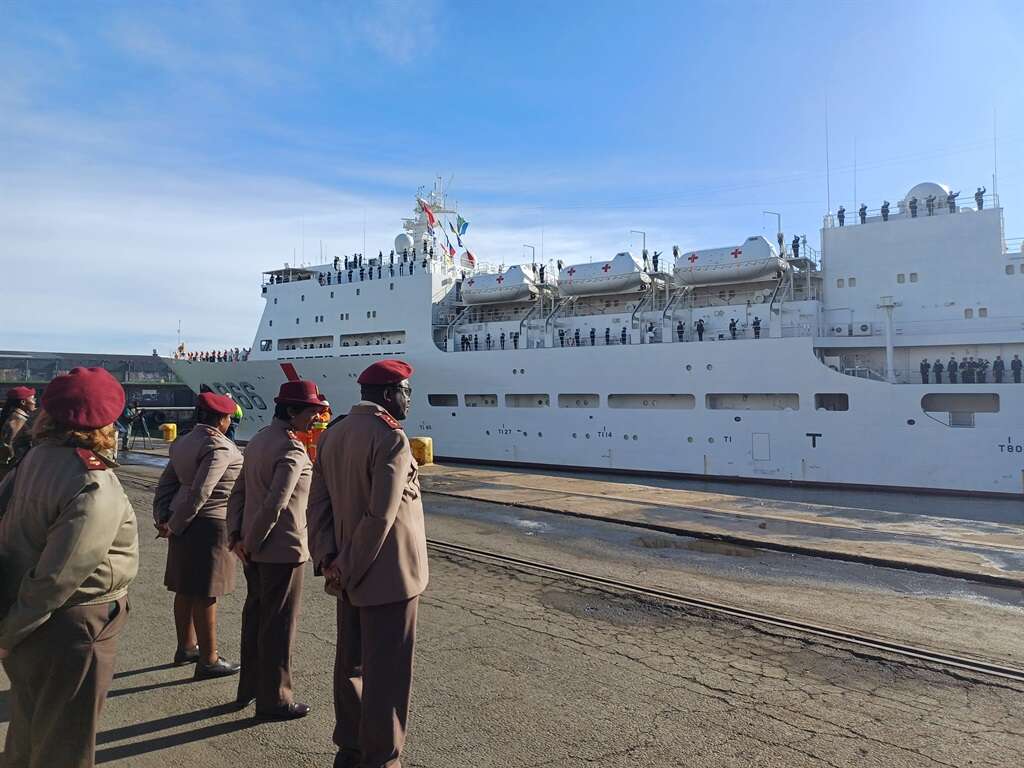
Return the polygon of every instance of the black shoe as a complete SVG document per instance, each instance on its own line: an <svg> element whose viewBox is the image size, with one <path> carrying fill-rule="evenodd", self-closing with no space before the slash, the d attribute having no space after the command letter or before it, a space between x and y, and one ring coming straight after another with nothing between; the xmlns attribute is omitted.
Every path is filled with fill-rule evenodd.
<svg viewBox="0 0 1024 768"><path fill-rule="evenodd" d="M176 666L184 666L190 664L197 663L200 657L199 646L197 645L191 649L184 651L180 649L176 650L174 657L173 664Z"/></svg>
<svg viewBox="0 0 1024 768"><path fill-rule="evenodd" d="M241 668L239 664L230 662L218 656L217 662L208 665L201 662L197 662L194 677L195 680L201 680L217 678L229 676L237 674Z"/></svg>
<svg viewBox="0 0 1024 768"><path fill-rule="evenodd" d="M260 720L287 720L298 719L306 716L310 711L310 707L302 703L294 702L290 704L268 711L256 710L256 718Z"/></svg>
<svg viewBox="0 0 1024 768"><path fill-rule="evenodd" d="M346 749L338 752L334 758L333 768L358 768L361 760L361 756L360 752Z"/></svg>

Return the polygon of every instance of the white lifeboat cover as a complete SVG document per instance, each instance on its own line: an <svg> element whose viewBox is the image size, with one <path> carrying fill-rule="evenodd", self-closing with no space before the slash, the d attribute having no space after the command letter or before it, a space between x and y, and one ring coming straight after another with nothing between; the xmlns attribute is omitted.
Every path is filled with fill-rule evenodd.
<svg viewBox="0 0 1024 768"><path fill-rule="evenodd" d="M463 282L461 292L462 300L467 304L503 303L530 300L536 292L536 279L531 265L520 265L511 267L500 273L478 273L469 277Z"/></svg>
<svg viewBox="0 0 1024 768"><path fill-rule="evenodd" d="M789 264L778 256L773 245L764 236L752 236L740 245L684 252L675 259L674 274L677 283L685 285L699 285L742 282L772 278L776 272L788 270Z"/></svg>
<svg viewBox="0 0 1024 768"><path fill-rule="evenodd" d="M641 262L629 252L621 252L609 260L566 266L559 271L558 282L559 293L567 296L601 294L638 290L641 286L650 281L650 276L643 270Z"/></svg>

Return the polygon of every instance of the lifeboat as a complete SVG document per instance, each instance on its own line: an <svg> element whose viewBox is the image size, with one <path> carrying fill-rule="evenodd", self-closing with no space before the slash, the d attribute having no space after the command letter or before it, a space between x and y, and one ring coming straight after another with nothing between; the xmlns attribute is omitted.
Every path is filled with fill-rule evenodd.
<svg viewBox="0 0 1024 768"><path fill-rule="evenodd" d="M742 245L701 250L683 253L676 258L674 266L674 279L677 284L691 286L737 283L773 279L779 274L790 269L789 263L777 255L773 246L762 236L749 237Z"/></svg>
<svg viewBox="0 0 1024 768"><path fill-rule="evenodd" d="M472 305L531 301L537 292L537 281L531 265L511 266L502 273L476 273L462 282L461 296L464 303Z"/></svg>
<svg viewBox="0 0 1024 768"><path fill-rule="evenodd" d="M637 291L650 281L650 276L644 271L640 262L630 252L621 252L610 260L571 265L563 268L559 271L558 291L562 296L579 296Z"/></svg>

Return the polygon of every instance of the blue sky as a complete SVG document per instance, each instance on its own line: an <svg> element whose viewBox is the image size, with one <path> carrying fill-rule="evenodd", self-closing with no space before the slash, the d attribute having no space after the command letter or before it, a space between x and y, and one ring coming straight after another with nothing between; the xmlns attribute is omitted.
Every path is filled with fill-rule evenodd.
<svg viewBox="0 0 1024 768"><path fill-rule="evenodd" d="M0 348L165 353L174 343L178 320L192 348L249 344L260 312L259 272L289 260L359 251L365 222L368 250L387 249L417 187L442 174L471 223L469 242L482 259L512 263L523 257L522 243L544 244L546 258L583 261L639 245L630 229L647 230L649 248L714 247L775 230L763 209L781 211L786 234L805 233L814 244L826 205L825 114L829 120L832 207L853 207L855 144L858 197L874 207L925 180L945 181L969 195L977 185L992 186L994 109L999 138L999 187L1010 237L1024 235L1023 4L1010 2L850 3L467 3L421 0L383 3L145 3L7 3L0 12L0 263L19 272L17 290L7 292Z"/></svg>

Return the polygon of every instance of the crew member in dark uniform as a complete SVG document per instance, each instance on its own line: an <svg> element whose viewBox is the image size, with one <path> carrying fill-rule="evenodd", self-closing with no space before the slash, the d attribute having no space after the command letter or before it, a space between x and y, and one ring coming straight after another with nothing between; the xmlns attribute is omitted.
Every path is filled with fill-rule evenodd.
<svg viewBox="0 0 1024 768"><path fill-rule="evenodd" d="M799 236L794 236L791 245L792 253L794 258L798 258L799 254L800 240Z"/></svg>
<svg viewBox="0 0 1024 768"><path fill-rule="evenodd" d="M705 324L703 318L702 318L697 321L695 328L697 332L698 336L698 341L702 341L705 329Z"/></svg>
<svg viewBox="0 0 1024 768"><path fill-rule="evenodd" d="M595 346L596 340L596 330L592 327L589 332L590 342L590 346Z"/></svg>
<svg viewBox="0 0 1024 768"><path fill-rule="evenodd" d="M565 328L560 328L558 332L560 346L563 347L565 346Z"/></svg>
<svg viewBox="0 0 1024 768"><path fill-rule="evenodd" d="M1022 365L1024 365L1017 354L1015 354L1011 362L1011 370L1014 383L1021 383L1022 373Z"/></svg>
<svg viewBox="0 0 1024 768"><path fill-rule="evenodd" d="M840 227L843 227L845 223L845 209L842 205L838 209L837 214L838 222Z"/></svg>
<svg viewBox="0 0 1024 768"><path fill-rule="evenodd" d="M975 383L976 364L973 357L969 356L965 362L961 366L961 374L962 383Z"/></svg>
<svg viewBox="0 0 1024 768"><path fill-rule="evenodd" d="M986 193L987 189L983 187L978 187L976 193L974 195L977 207L977 210L981 211L984 207L984 194Z"/></svg>
<svg viewBox="0 0 1024 768"><path fill-rule="evenodd" d="M881 209L881 215L884 222L887 222L889 217L890 204L888 200L884 200Z"/></svg>
<svg viewBox="0 0 1024 768"><path fill-rule="evenodd" d="M956 200L960 193L950 191L947 195L947 203L948 209L950 213L956 213Z"/></svg>
<svg viewBox="0 0 1024 768"><path fill-rule="evenodd" d="M627 343L627 332L625 327L621 328L620 341L623 346Z"/></svg>
<svg viewBox="0 0 1024 768"><path fill-rule="evenodd" d="M578 347L580 344L580 329L576 328L574 331L574 345Z"/></svg>
<svg viewBox="0 0 1024 768"><path fill-rule="evenodd" d="M942 361L939 359L937 357L932 366L932 372L934 376L935 383L940 384L942 383L942 378L944 367Z"/></svg>
<svg viewBox="0 0 1024 768"><path fill-rule="evenodd" d="M729 323L729 331L732 339L735 340L737 337L737 322L735 318L732 318Z"/></svg>
<svg viewBox="0 0 1024 768"><path fill-rule="evenodd" d="M987 371L990 364L988 360L984 358L980 358L977 362L977 383L987 383Z"/></svg>
<svg viewBox="0 0 1024 768"><path fill-rule="evenodd" d="M949 377L949 383L954 384L959 383L957 382L958 368L958 363L955 357L951 356L947 365L947 369Z"/></svg>
<svg viewBox="0 0 1024 768"><path fill-rule="evenodd" d="M505 345L506 335L504 331L502 331L499 336L500 349L505 350Z"/></svg>
<svg viewBox="0 0 1024 768"><path fill-rule="evenodd" d="M923 359L920 364L920 371L922 383L927 384L929 383L929 374L931 366L927 359Z"/></svg>
<svg viewBox="0 0 1024 768"><path fill-rule="evenodd" d="M754 333L754 338L759 340L761 332L761 321L759 317L755 316L754 320L752 322L752 326Z"/></svg>
<svg viewBox="0 0 1024 768"><path fill-rule="evenodd" d="M1005 369L1005 364L1000 355L997 355L995 360L992 365L993 376L995 383L1002 383L1003 381Z"/></svg>
<svg viewBox="0 0 1024 768"><path fill-rule="evenodd" d="M866 222L867 207L866 204L861 204L858 210L858 214L860 219L860 223L863 224Z"/></svg>
<svg viewBox="0 0 1024 768"><path fill-rule="evenodd" d="M610 345L610 328L606 326L605 334L604 339L605 337L605 346Z"/></svg>
<svg viewBox="0 0 1024 768"><path fill-rule="evenodd" d="M911 197L908 204L912 219L917 217L918 204L918 200L916 197Z"/></svg>
<svg viewBox="0 0 1024 768"><path fill-rule="evenodd" d="M685 327L683 322L679 321L676 326L676 330L678 341L683 342L684 338Z"/></svg>
<svg viewBox="0 0 1024 768"><path fill-rule="evenodd" d="M928 195L925 200L927 212L928 216L932 216L934 212L936 197L935 195Z"/></svg>

